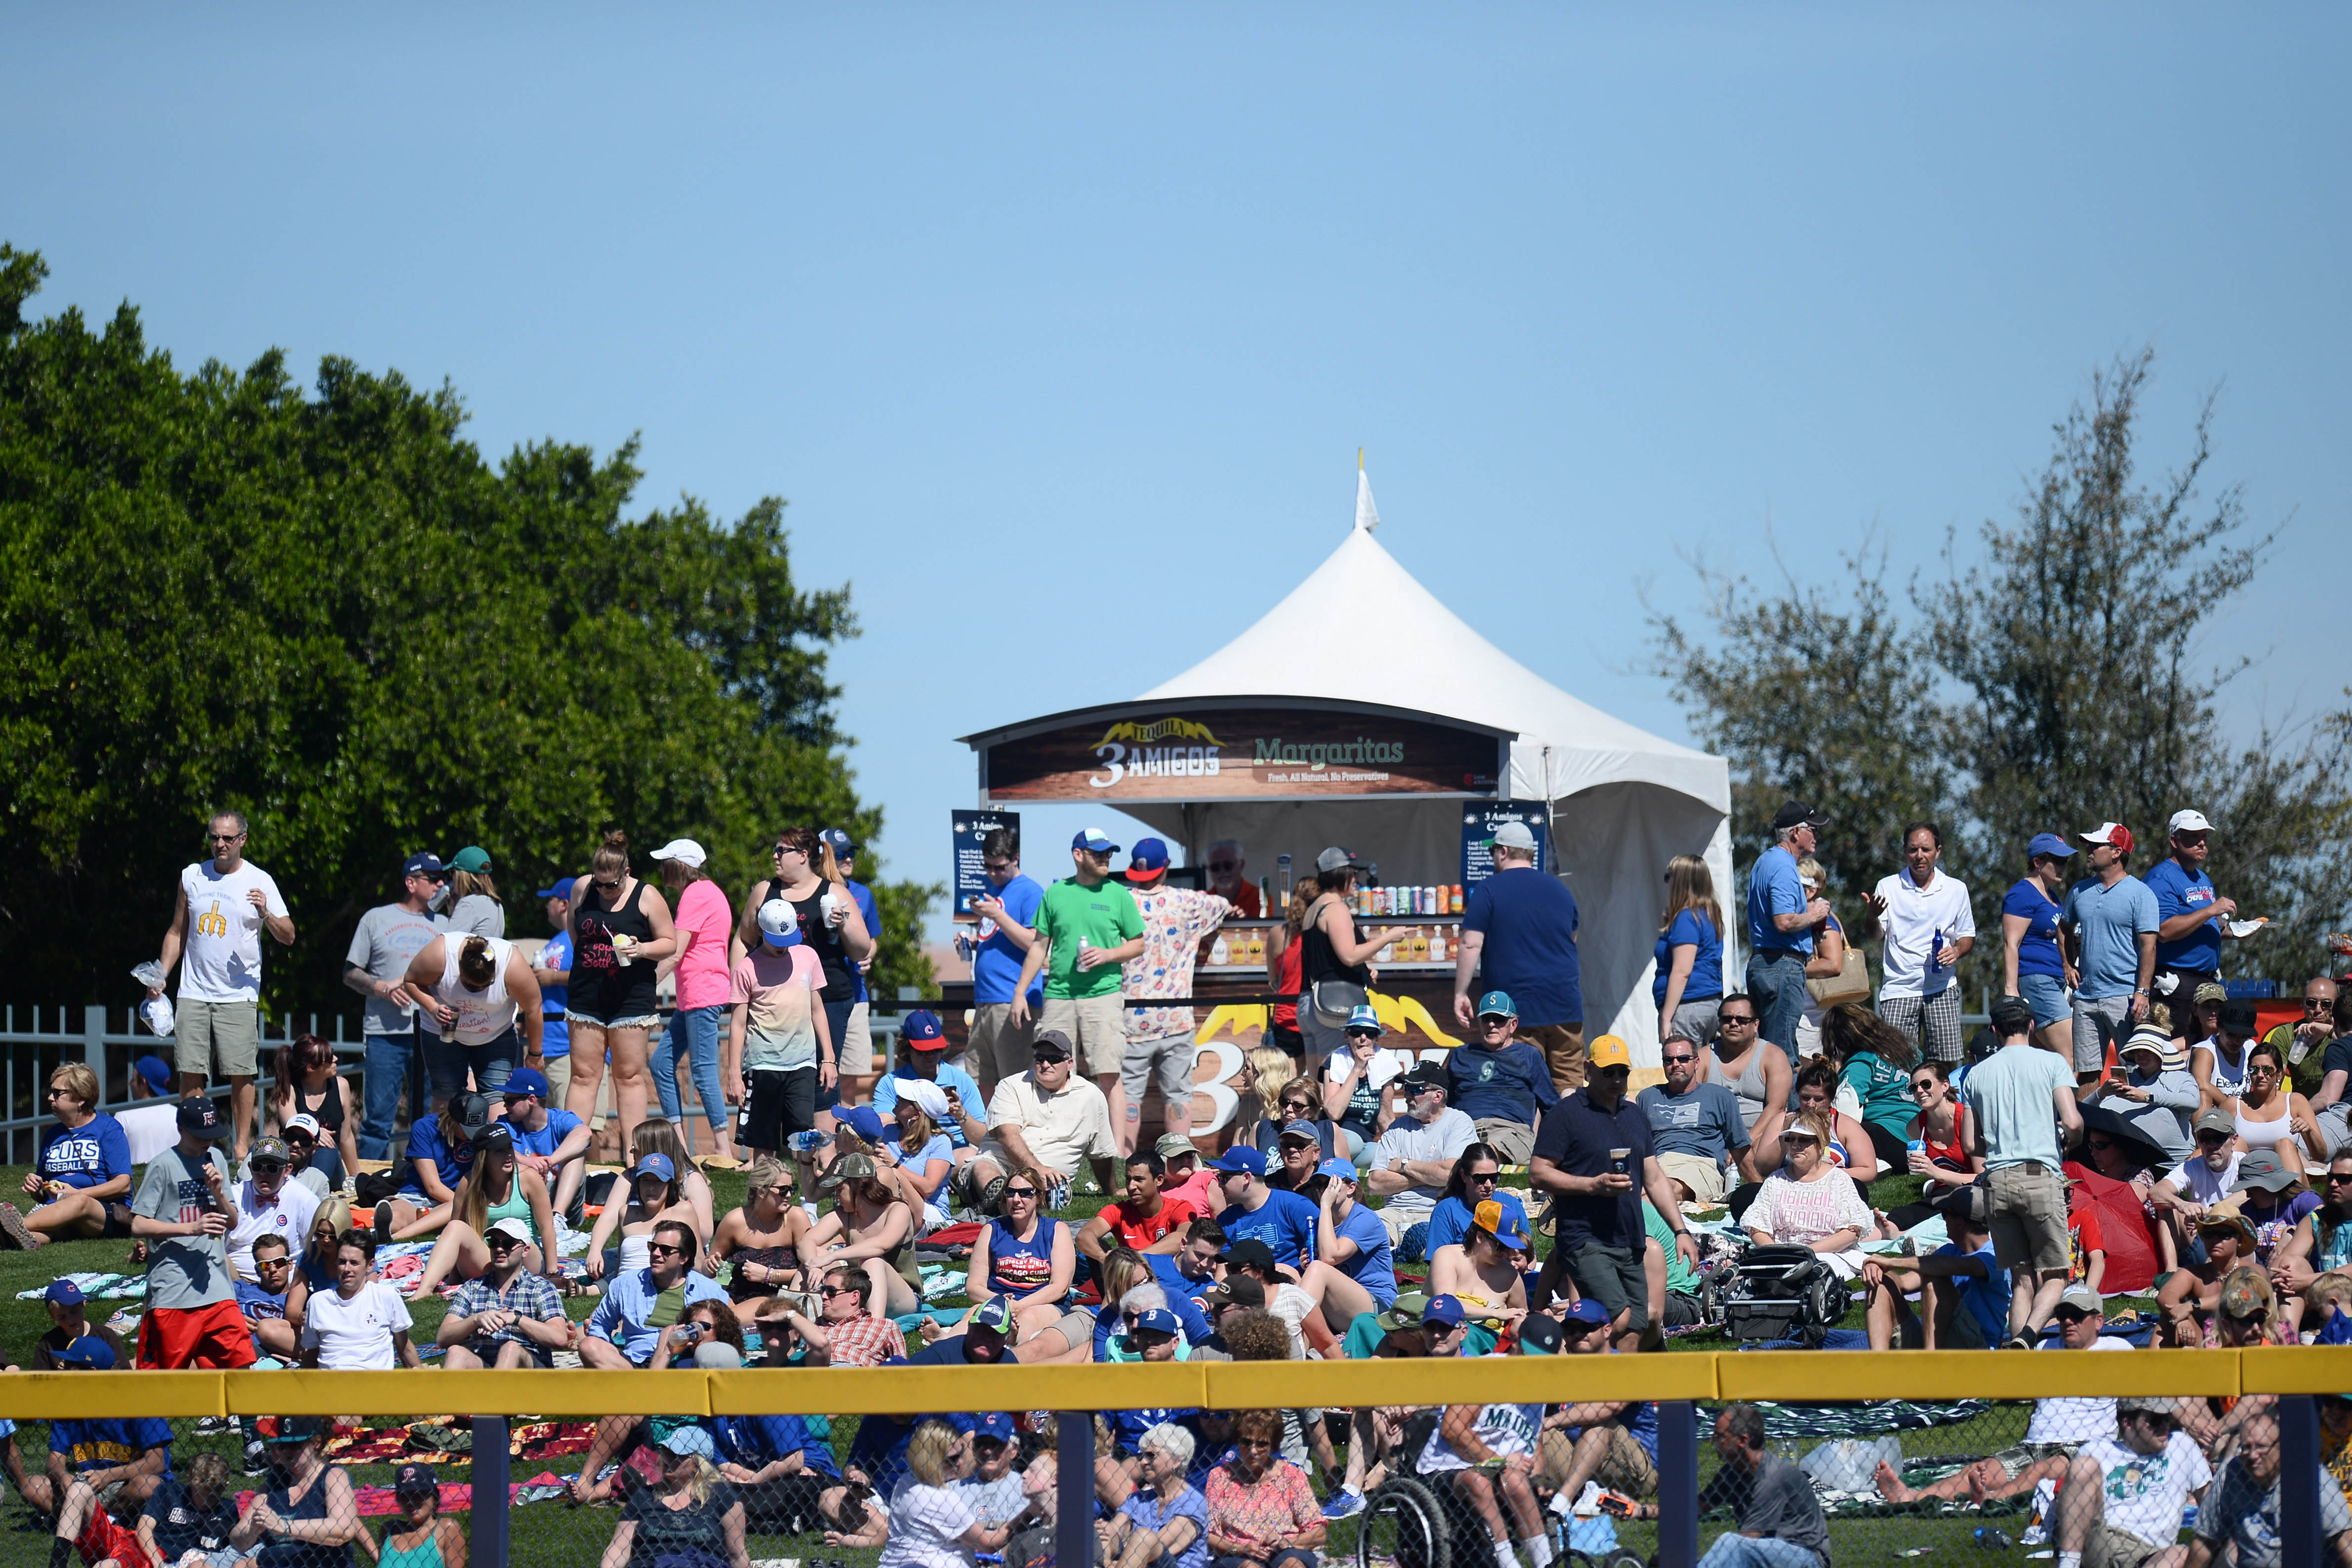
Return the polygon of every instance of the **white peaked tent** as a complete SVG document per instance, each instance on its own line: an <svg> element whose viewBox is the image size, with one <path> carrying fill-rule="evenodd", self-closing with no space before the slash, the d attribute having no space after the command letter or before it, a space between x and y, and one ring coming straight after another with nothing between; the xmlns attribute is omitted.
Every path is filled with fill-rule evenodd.
<svg viewBox="0 0 2352 1568"><path fill-rule="evenodd" d="M1613 1032L1630 1042L1638 1066L1655 1066L1658 1041L1650 985L1666 861L1676 853L1703 853L1727 903L1731 887L1728 767L1723 759L1657 738L1588 705L1505 655L1415 580L1373 537L1380 521L1360 468L1355 525L1342 543L1294 591L1234 642L1137 700L1268 696L1272 671L1280 700L1379 705L1486 726L1511 736L1506 797L1552 802L1555 861L1579 900L1586 1038ZM1381 864L1384 882L1447 882L1457 879L1464 801L1399 798L1371 801L1137 804L1122 807L1198 851L1216 838L1234 837L1247 847L1253 873L1271 870L1273 850L1292 851L1303 874L1321 845L1344 842ZM1527 612L1572 621L1574 605L1551 606L1542 587L1529 587Z"/></svg>

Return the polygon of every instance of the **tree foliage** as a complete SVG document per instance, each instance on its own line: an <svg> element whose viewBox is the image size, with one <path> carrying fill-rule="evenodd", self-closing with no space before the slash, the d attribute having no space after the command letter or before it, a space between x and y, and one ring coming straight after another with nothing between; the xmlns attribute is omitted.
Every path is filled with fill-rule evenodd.
<svg viewBox="0 0 2352 1568"><path fill-rule="evenodd" d="M19 977L39 975L44 1000L120 996L169 921L177 869L200 854L201 823L215 808L243 809L253 823L248 852L286 889L302 938L266 968L272 1007L348 1011L337 974L357 914L394 892L404 854L479 842L493 853L515 935L541 930L530 889L583 865L604 827L621 826L641 852L676 835L701 839L731 898L768 870L767 847L782 824L840 825L870 840L880 816L855 795L826 679L826 648L856 632L846 589L804 590L792 573L782 501L766 499L729 527L696 502L626 516L638 478L634 444L605 456L552 441L518 447L494 468L463 436L459 399L330 357L307 397L273 351L239 374L214 362L184 377L126 305L96 331L73 310L35 323L24 313L46 270L38 256L0 246L0 766L12 781L1 823L0 924ZM887 914L877 986L928 982L916 934L932 888L877 884Z"/></svg>
<svg viewBox="0 0 2352 1568"><path fill-rule="evenodd" d="M1985 522L1969 562L1949 536L1941 580L1914 580L1906 617L1885 587L1884 553L1850 555L1834 583L1785 582L1775 595L1711 574L1705 635L1654 616L1654 659L1706 742L1732 760L1738 864L1752 863L1776 803L1791 795L1817 804L1834 820L1820 851L1836 903L1850 914L1878 879L1899 868L1902 824L1934 819L1947 826L1946 868L1971 884L1981 936L1968 982L1998 984L1998 909L2034 832L2074 834L2109 818L2127 824L2142 847L2137 869L2162 853L2171 813L2193 805L2216 824L2209 872L2246 913L2273 916L2272 931L2223 951L2230 972L2294 981L2326 968L2321 935L2344 924L2352 888L2352 708L2307 722L2229 723L2233 679L2248 667L2202 668L2200 637L2263 570L2273 535L2251 536L2237 489L2200 497L2210 454L2211 404L2200 414L2185 462L2152 485L2137 478L2134 440L2152 357L2143 353L2094 376L2088 399L2056 426L2052 458L2011 523Z"/></svg>

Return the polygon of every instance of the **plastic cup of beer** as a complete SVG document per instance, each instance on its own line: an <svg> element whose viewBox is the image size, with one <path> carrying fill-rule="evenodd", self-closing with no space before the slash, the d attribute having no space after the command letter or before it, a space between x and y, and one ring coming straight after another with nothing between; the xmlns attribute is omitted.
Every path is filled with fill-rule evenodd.
<svg viewBox="0 0 2352 1568"><path fill-rule="evenodd" d="M1612 1173L1622 1175L1627 1174L1631 1152L1630 1147L1612 1148L1608 1152Z"/></svg>

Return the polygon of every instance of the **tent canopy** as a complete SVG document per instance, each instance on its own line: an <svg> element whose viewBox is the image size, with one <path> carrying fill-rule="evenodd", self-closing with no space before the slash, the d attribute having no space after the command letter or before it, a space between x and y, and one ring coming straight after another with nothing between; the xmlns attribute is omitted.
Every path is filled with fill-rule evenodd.
<svg viewBox="0 0 2352 1568"><path fill-rule="evenodd" d="M1651 735L1570 695L1503 653L1422 585L1372 536L1379 521L1360 469L1356 523L1336 551L1271 611L1224 647L1135 700L1138 716L1168 705L1342 710L1415 714L1493 734L1505 749L1491 792L1496 796L1552 803L1555 865L1579 900L1587 1038L1611 1031L1629 1040L1640 1063L1654 1065L1657 1040L1649 989L1665 861L1675 854L1704 855L1727 903L1731 887L1728 768L1723 759ZM1270 869L1276 851L1291 852L1304 868L1325 844L1342 843L1380 862L1385 882L1444 882L1457 879L1464 799L1452 797L1403 794L1368 798L1115 801L1118 806L1198 850L1228 837L1246 845L1254 871ZM1069 718L1057 715L964 738L985 756L990 745Z"/></svg>

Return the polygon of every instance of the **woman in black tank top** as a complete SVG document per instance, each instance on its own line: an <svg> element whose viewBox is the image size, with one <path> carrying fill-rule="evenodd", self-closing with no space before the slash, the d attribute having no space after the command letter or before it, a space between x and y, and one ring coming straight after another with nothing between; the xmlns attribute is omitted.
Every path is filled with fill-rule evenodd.
<svg viewBox="0 0 2352 1568"><path fill-rule="evenodd" d="M650 1032L661 1022L655 995L658 961L671 955L677 944L670 910L660 892L630 874L625 837L610 834L593 859L591 875L573 886L572 933L574 950L567 1009L572 1073L565 1098L566 1109L587 1122L593 1119L608 1058L613 1074L613 1103L625 1149L645 1116L649 1086L647 1053Z"/></svg>
<svg viewBox="0 0 2352 1568"><path fill-rule="evenodd" d="M1317 879L1323 890L1303 922L1301 935L1301 991L1297 1014L1298 1026L1311 1063L1348 1048L1343 1025L1326 1025L1315 1013L1314 990L1318 981L1338 980L1370 988L1377 981L1377 972L1366 961L1401 933L1384 929L1366 933L1347 908L1346 898L1360 868L1349 851L1333 847L1318 857Z"/></svg>
<svg viewBox="0 0 2352 1568"><path fill-rule="evenodd" d="M320 1170L333 1185L340 1186L343 1172L354 1168L356 1117L347 1115L352 1088L336 1070L337 1060L333 1045L317 1035L298 1035L279 1050L274 1070L274 1084L268 1118L282 1136L292 1116L308 1113L320 1125L315 1152L306 1164Z"/></svg>
<svg viewBox="0 0 2352 1568"><path fill-rule="evenodd" d="M782 898L793 906L803 942L819 959L825 983L819 994L836 1053L846 1037L856 987L852 965L871 959L877 945L832 857L814 828L796 826L780 831L774 848L775 876L755 886L743 906L737 931L738 945L746 952L756 948L761 940L758 921L759 907L770 899ZM843 1071L863 1074L872 1071L870 1063L820 1063L818 1109L829 1110L839 1103L838 1075ZM824 906L828 892L835 900L836 918L828 921Z"/></svg>

